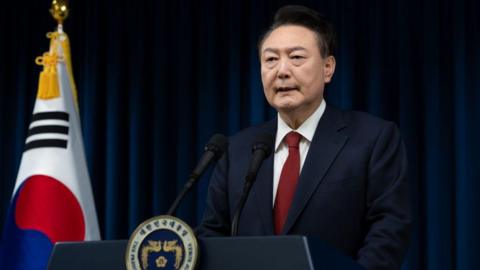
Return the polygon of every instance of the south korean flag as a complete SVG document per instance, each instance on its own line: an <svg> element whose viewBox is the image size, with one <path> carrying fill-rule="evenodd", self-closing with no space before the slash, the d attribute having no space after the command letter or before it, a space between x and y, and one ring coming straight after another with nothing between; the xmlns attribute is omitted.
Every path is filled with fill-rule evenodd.
<svg viewBox="0 0 480 270"><path fill-rule="evenodd" d="M56 32L50 34L50 51L37 59L37 63L44 66L39 83L39 88L31 120L6 222L4 227L2 249L0 253L0 261L2 261L2 269L33 270L46 269L49 257L55 243L65 241L100 240L100 235L90 180L86 164L74 83L70 62L70 48L66 34L60 29Z"/></svg>

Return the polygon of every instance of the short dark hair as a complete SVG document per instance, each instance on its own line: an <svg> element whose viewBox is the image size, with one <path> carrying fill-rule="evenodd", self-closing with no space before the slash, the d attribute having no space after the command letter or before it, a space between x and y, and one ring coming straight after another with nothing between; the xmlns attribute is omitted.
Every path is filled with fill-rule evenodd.
<svg viewBox="0 0 480 270"><path fill-rule="evenodd" d="M326 57L334 54L336 49L336 34L332 23L325 17L313 10L304 6L294 5L286 5L277 10L272 24L269 28L260 38L258 44L259 52L264 41L270 34L274 30L281 26L290 25L296 25L305 27L314 32L317 36L319 48L322 57Z"/></svg>

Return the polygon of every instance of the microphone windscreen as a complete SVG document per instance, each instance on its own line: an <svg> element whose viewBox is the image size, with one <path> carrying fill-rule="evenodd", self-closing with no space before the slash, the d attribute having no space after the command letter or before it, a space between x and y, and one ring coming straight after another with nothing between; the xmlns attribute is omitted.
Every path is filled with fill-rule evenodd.
<svg viewBox="0 0 480 270"><path fill-rule="evenodd" d="M226 150L228 146L228 140L226 136L217 133L213 135L207 144L206 143L205 151L210 151L214 152L215 156L215 159L219 159Z"/></svg>
<svg viewBox="0 0 480 270"><path fill-rule="evenodd" d="M272 135L268 134L258 134L256 138L255 142L252 149L252 152L254 152L259 149L263 150L265 153L265 155L266 157L270 155L273 147L274 142L274 138Z"/></svg>

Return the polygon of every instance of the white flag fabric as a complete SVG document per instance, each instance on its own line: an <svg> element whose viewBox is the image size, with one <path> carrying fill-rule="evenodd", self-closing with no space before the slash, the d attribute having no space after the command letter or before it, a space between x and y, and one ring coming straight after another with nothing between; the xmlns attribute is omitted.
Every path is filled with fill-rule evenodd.
<svg viewBox="0 0 480 270"><path fill-rule="evenodd" d="M56 242L65 241L99 240L100 236L91 185L85 158L78 108L76 98L76 90L70 63L70 49L67 35L62 30L60 25L58 32L48 34L51 41L50 51L37 59L37 63L44 66L40 79L38 93L12 198L4 229L2 247L0 255L2 269L45 269L53 246Z"/></svg>

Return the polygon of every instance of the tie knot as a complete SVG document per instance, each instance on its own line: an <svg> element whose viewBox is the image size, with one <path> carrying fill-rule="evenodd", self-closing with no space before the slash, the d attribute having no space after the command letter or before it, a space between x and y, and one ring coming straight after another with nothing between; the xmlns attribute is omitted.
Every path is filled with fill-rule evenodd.
<svg viewBox="0 0 480 270"><path fill-rule="evenodd" d="M299 147L299 143L302 137L302 135L296 132L292 131L293 132L289 132L286 136L285 141L289 148L294 147L294 148L298 148Z"/></svg>

